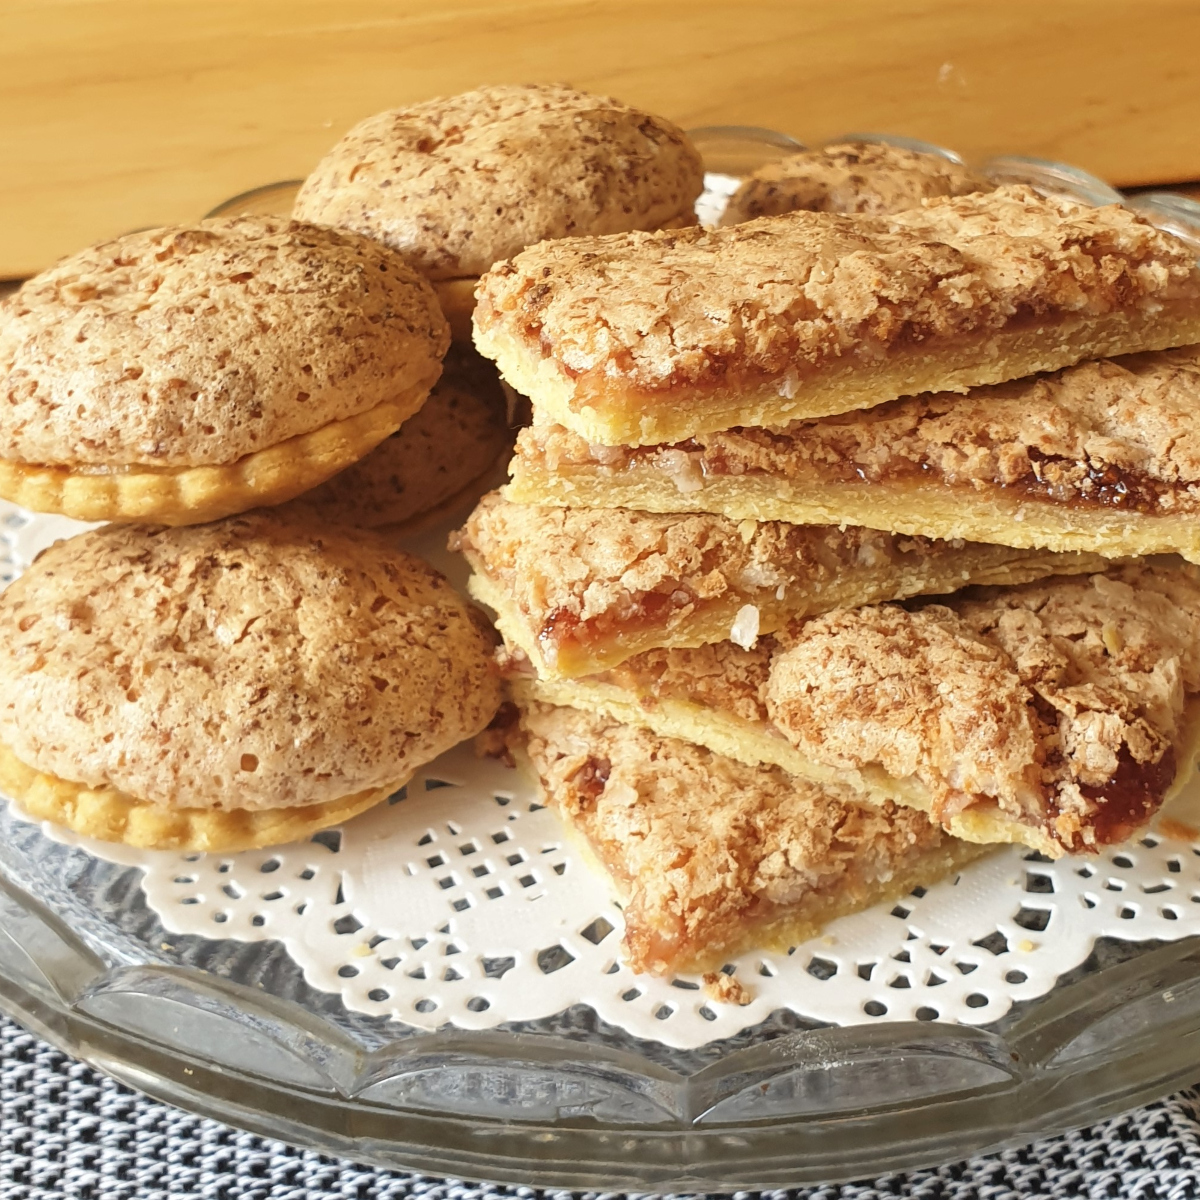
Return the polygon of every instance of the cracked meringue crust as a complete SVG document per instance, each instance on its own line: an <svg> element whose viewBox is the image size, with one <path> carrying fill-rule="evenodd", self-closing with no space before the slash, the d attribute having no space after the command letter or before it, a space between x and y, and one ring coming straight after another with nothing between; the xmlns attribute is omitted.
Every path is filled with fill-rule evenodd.
<svg viewBox="0 0 1200 1200"><path fill-rule="evenodd" d="M450 335L430 284L394 252L361 236L270 217L238 216L128 234L73 254L29 281L0 304L0 399L6 416L0 431L0 495L24 506L83 519L197 524L260 505L278 504L318 484L362 456L419 409L439 375Z"/></svg>
<svg viewBox="0 0 1200 1200"><path fill-rule="evenodd" d="M470 592L497 614L497 624L509 644L522 650L543 677L576 677L606 670L643 651L663 646L682 647L725 641L742 613L763 634L780 629L790 621L840 607L957 590L969 583L1018 583L1050 575L1104 570L1105 560L1093 554L1063 555L970 543L946 543L852 527L796 526L775 522L736 521L709 515L660 515L623 509L571 509L515 505L494 494L486 496L450 545L464 553L473 569Z"/></svg>
<svg viewBox="0 0 1200 1200"><path fill-rule="evenodd" d="M759 168L742 183L724 209L719 224L724 226L798 210L852 213L886 214L916 207L923 199L991 191L996 185L962 165L938 154L917 151L885 143L845 142L803 151Z"/></svg>
<svg viewBox="0 0 1200 1200"><path fill-rule="evenodd" d="M301 187L293 210L298 219L359 232L399 251L433 281L459 280L485 272L493 263L544 239L660 228L683 219L694 222L693 205L703 187L703 168L698 151L675 124L614 99L555 84L489 86L375 114L356 125L327 153Z"/></svg>
<svg viewBox="0 0 1200 1200"><path fill-rule="evenodd" d="M1195 346L1084 363L1055 374L972 390L966 397L938 394L901 399L869 410L772 429L741 428L699 436L687 443L637 448L594 447L561 426L538 426L521 432L509 498L527 503L632 505L658 512L704 511L798 522L854 522L904 533L1064 551L1089 550L1111 557L1175 552L1200 562L1200 441L1193 418L1200 391L1200 347Z"/></svg>
<svg viewBox="0 0 1200 1200"><path fill-rule="evenodd" d="M1189 247L1120 206L1096 208L1039 196L1027 187L1005 187L990 193L926 201L921 208L886 216L795 212L722 229L616 235L546 242L494 267L481 279L474 319L476 344L516 390L530 397L540 422L556 422L594 443L618 446L673 442L733 426L771 426L868 407L902 396L996 383L1106 355L1158 349L1200 341L1200 273Z"/></svg>
<svg viewBox="0 0 1200 1200"><path fill-rule="evenodd" d="M737 954L756 947L785 949L814 936L833 919L929 885L981 854L982 848L947 837L925 815L891 805L863 805L851 794L797 779L774 766L749 766L694 745L578 710L534 704L526 706L515 741L536 769L544 799L582 839L624 902L624 958L634 970L662 975L715 969Z"/></svg>
<svg viewBox="0 0 1200 1200"><path fill-rule="evenodd" d="M953 834L970 840L1022 842L1045 853L1091 852L1131 836L1191 773L1200 725L1200 574L1177 560L1157 560L1086 577L1047 580L1012 588L975 589L945 600L839 610L793 626L745 651L731 644L645 653L609 673L576 681L513 680L515 695L591 709L706 745L743 761L775 763L794 774L928 810Z"/></svg>

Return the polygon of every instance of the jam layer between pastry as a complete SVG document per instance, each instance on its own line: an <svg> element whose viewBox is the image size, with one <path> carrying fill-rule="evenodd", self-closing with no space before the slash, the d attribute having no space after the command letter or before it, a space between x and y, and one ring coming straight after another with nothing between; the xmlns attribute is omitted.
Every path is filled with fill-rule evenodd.
<svg viewBox="0 0 1200 1200"><path fill-rule="evenodd" d="M1066 551L1087 550L1113 557L1171 552L1200 562L1200 345L1085 363L1054 374L974 390L962 397L943 393L902 399L865 411L773 429L741 428L699 436L684 443L641 448L592 446L559 425L523 430L508 495L516 501L545 504L631 506L658 512L704 511L802 523L854 523L909 534Z"/></svg>
<svg viewBox="0 0 1200 1200"><path fill-rule="evenodd" d="M1175 559L1115 568L1106 574L1048 580L1012 588L973 589L944 601L881 605L834 612L796 624L746 650L728 643L695 649L650 651L605 674L574 681L513 679L516 697L571 705L698 743L747 763L769 763L824 785L841 784L874 801L889 800L926 810L955 836L983 842L1017 841L1054 856L1124 841L1145 823L1191 772L1200 728L1200 571Z"/></svg>
<svg viewBox="0 0 1200 1200"><path fill-rule="evenodd" d="M994 192L926 201L923 207L886 216L796 212L711 231L697 229L544 242L491 269L481 280L474 318L476 344L517 391L529 397L541 422L555 421L594 443L616 446L672 442L735 426L771 426L868 407L907 395L996 383L1106 355L1161 349L1200 341L1200 271L1188 246L1117 205L1095 208L1039 196L1027 187L1005 187Z"/></svg>
<svg viewBox="0 0 1200 1200"><path fill-rule="evenodd" d="M495 493L484 498L454 541L473 566L471 593L493 610L509 645L522 651L542 677L574 677L606 670L639 653L658 647L689 647L733 639L745 644L792 621L840 607L957 590L968 584L1015 584L1051 575L1103 570L1108 563L1099 555L1017 550L1008 547L907 537L853 526L799 526L778 522L736 521L708 514L664 515L626 509L558 508L511 504Z"/></svg>
<svg viewBox="0 0 1200 1200"><path fill-rule="evenodd" d="M750 766L698 746L578 710L533 704L521 716L523 748L536 770L545 802L554 807L606 874L624 905L624 954L632 969L660 974L716 969L732 956L753 947L787 947L813 936L835 918L934 883L981 853L983 848L948 837L923 814L890 805L864 805L844 790L825 788L769 765Z"/></svg>

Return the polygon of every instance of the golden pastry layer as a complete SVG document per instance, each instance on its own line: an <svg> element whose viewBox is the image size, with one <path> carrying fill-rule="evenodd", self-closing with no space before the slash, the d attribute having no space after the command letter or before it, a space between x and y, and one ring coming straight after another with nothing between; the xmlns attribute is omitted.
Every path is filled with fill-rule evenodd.
<svg viewBox="0 0 1200 1200"><path fill-rule="evenodd" d="M0 496L32 511L60 513L83 521L150 522L167 525L197 525L255 508L280 504L309 491L365 457L393 433L429 392L425 382L393 402L386 402L369 411L250 454L232 464L175 468L79 469L37 466L0 459Z"/></svg>
<svg viewBox="0 0 1200 1200"><path fill-rule="evenodd" d="M499 702L499 682L490 659L492 639L472 610L429 565L362 531L320 531L264 512L185 529L111 525L55 544L0 595L0 741L29 769L93 792L118 793L157 808L260 811L335 806L366 793L385 794L417 767L485 726Z"/></svg>
<svg viewBox="0 0 1200 1200"><path fill-rule="evenodd" d="M730 199L719 223L724 226L799 210L850 213L889 214L918 206L923 199L991 191L996 185L962 165L938 154L922 152L884 143L846 142L810 149L762 166L746 179Z"/></svg>
<svg viewBox="0 0 1200 1200"><path fill-rule="evenodd" d="M92 788L37 771L24 764L6 747L0 744L0 790L31 817L56 824L84 836L149 849L207 852L234 852L307 839L316 832L345 821L379 803L398 790L402 783L308 806L259 810L182 808L142 802L107 786Z"/></svg>
<svg viewBox="0 0 1200 1200"><path fill-rule="evenodd" d="M624 235L543 243L496 267L481 280L475 318L475 343L517 390L531 398L541 423L556 422L594 443L618 446L672 442L735 426L769 426L871 406L900 396L1004 381L1103 355L1164 348L1200 340L1200 271L1186 245L1120 206L1092 208L1018 187L925 202L921 208L887 216L796 212L711 231Z"/></svg>
<svg viewBox="0 0 1200 1200"><path fill-rule="evenodd" d="M712 969L751 948L786 948L815 935L832 920L880 901L895 899L950 874L982 850L946 836L922 814L888 805L861 805L847 792L823 788L770 766L751 767L696 746L573 709L530 704L520 719L525 750L538 774L543 797L582 838L607 873L624 904L624 957L634 970L661 974Z"/></svg>
<svg viewBox="0 0 1200 1200"><path fill-rule="evenodd" d="M447 357L445 371L420 410L366 456L285 507L288 514L370 528L410 528L417 519L430 517L452 504L468 505L484 491L484 481L503 474L503 464L511 450L513 434L507 419L507 401L493 366L466 348L454 346Z"/></svg>
<svg viewBox="0 0 1200 1200"><path fill-rule="evenodd" d="M747 644L798 619L843 606L955 591L969 583L1019 583L1049 575L1104 570L1105 559L1089 554L1060 555L995 546L904 537L858 527L799 526L775 522L735 521L712 515L664 515L617 508L552 508L513 504L495 494L485 497L451 545L464 553L473 568L471 594L494 610L507 643L522 650L542 677L575 677L605 670L655 647L688 647L733 639Z"/></svg>
<svg viewBox="0 0 1200 1200"><path fill-rule="evenodd" d="M739 519L751 516L802 523L855 523L908 534L1065 551L1089 550L1111 557L1174 552L1200 562L1200 437L1194 417L1200 397L1200 347L1191 347L1084 363L1055 374L974 389L963 398L945 393L906 398L867 410L770 429L742 428L698 436L688 443L637 448L596 447L560 426L539 426L521 432L508 497L528 504L627 505L659 512L708 511Z"/></svg>
<svg viewBox="0 0 1200 1200"><path fill-rule="evenodd" d="M492 86L381 113L358 124L321 160L298 194L293 214L299 219L354 230L399 250L433 280L457 280L481 274L497 261L543 239L657 228L693 218L693 204L702 190L703 170L699 155L682 131L670 122L615 100L559 85Z"/></svg>
<svg viewBox="0 0 1200 1200"><path fill-rule="evenodd" d="M972 841L1018 841L1049 854L1086 851L1127 839L1192 771L1200 723L1200 574L1175 560L1158 560L1088 577L1049 580L1008 589L975 589L940 603L913 602L836 611L796 625L746 651L731 644L645 653L606 674L579 681L515 680L517 696L585 708L699 743L749 763L771 763L822 784L840 784L876 801L886 799L927 810L953 834Z"/></svg>

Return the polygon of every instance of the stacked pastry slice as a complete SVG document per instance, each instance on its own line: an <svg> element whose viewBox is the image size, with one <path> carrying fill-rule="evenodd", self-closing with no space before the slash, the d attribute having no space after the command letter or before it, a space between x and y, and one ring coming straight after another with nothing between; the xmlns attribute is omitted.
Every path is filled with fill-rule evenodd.
<svg viewBox="0 0 1200 1200"><path fill-rule="evenodd" d="M1055 856L1125 839L1151 816L1191 757L1200 679L1200 573L1166 551L1197 557L1187 514L1192 495L1191 352L1170 349L1200 341L1200 273L1188 248L1119 207L1094 209L1013 187L942 199L893 215L798 212L719 229L564 240L530 249L482 278L475 317L477 345L533 403L534 426L521 435L508 490L484 500L458 538L474 569L474 593L497 612L525 746L549 798L594 851L625 900L627 955L635 968L661 971L708 965L749 944L789 938L840 913L933 879L992 843L1017 841ZM1118 364L1081 360L1135 354Z"/></svg>

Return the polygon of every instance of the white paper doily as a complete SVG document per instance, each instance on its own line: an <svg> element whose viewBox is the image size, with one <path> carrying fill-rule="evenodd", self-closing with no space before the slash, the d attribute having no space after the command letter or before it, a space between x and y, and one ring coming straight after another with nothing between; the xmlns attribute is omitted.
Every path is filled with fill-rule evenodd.
<svg viewBox="0 0 1200 1200"><path fill-rule="evenodd" d="M446 1024L475 1029L551 1015L575 1004L588 1004L602 1019L633 1034L685 1049L731 1035L781 1009L837 1024L914 1019L989 1024L1018 1002L1044 995L1060 975L1083 962L1100 936L1172 940L1200 932L1200 841L1178 840L1179 822L1200 829L1200 787L1191 786L1139 841L1093 858L1067 858L1051 864L1016 848L1004 849L923 893L841 920L791 952L746 954L728 966L752 997L745 1007L712 1001L696 977L661 979L635 975L620 962L621 912L563 838L562 828L520 775L460 747L418 774L403 796L309 842L233 855L199 855L129 850L43 827L47 835L143 871L146 900L169 932L250 941L279 938L313 987L338 994L348 1008L432 1030ZM49 541L84 528L76 522L26 513L0 506L1 575L10 579ZM456 567L436 552L445 534L427 534L414 549Z"/></svg>

